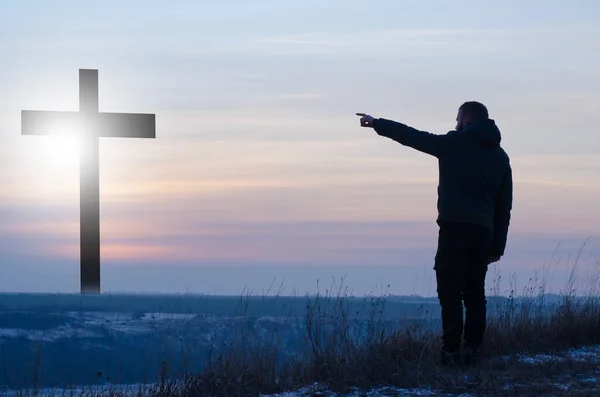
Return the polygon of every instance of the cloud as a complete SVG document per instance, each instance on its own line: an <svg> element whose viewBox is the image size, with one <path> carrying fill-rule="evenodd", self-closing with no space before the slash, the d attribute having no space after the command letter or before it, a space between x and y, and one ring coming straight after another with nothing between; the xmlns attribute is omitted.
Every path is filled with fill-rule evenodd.
<svg viewBox="0 0 600 397"><path fill-rule="evenodd" d="M421 258L435 246L436 231L435 218L435 182L409 185L374 185L367 189L351 185L309 187L262 187L206 193L174 192L166 190L161 200L155 194L150 201L143 195L131 197L129 202L107 200L101 207L103 251L110 260L146 260L150 262L239 261L247 260L268 263L285 263L296 261L307 263L363 264L370 261L382 265L397 262L398 258ZM584 240L588 235L597 238L596 200L591 197L587 203L569 207L574 188L564 192L554 187L517 184L515 206L511 228L511 245L521 240L531 242L531 236L539 235L539 241ZM76 203L54 206L47 204L42 210L31 204L5 205L2 213L7 220L0 232L4 238L11 236L13 243L3 247L9 251L26 252L28 247L35 246L37 250L70 258L76 257L78 246L78 216ZM526 252L533 248L520 245L514 260L526 260ZM539 256L539 249L533 250Z"/></svg>
<svg viewBox="0 0 600 397"><path fill-rule="evenodd" d="M552 26L528 27L496 28L473 28L414 27L401 29L393 28L373 28L345 30L340 29L306 33L276 35L251 38L249 46L252 50L271 54L301 56L317 55L324 56L363 55L367 50L369 58L378 60L386 58L399 59L418 56L430 58L453 57L471 55L511 55L524 50L538 52L542 50L536 45L542 37L561 46L566 36L573 38L585 34L593 34L598 32L597 28L583 26L558 29Z"/></svg>
<svg viewBox="0 0 600 397"><path fill-rule="evenodd" d="M357 53L361 53L367 48L371 51L376 51L383 48L406 46L436 45L440 46L449 44L459 39L475 35L491 35L506 34L506 31L498 30L479 30L459 28L452 29L436 28L425 29L421 28L414 29L403 29L363 30L357 29L350 31L330 31L326 32L271 36L255 38L251 41L261 49L265 49L269 46L273 49L277 49L279 53L286 54L288 50L293 53L300 51L305 55L305 51L323 52L330 54L342 51ZM372 54L377 56L382 54Z"/></svg>
<svg viewBox="0 0 600 397"><path fill-rule="evenodd" d="M239 295L245 290L260 294L268 289L272 283L277 290L282 283L285 295L295 291L300 295L330 288L334 280L338 285L345 276L345 283L356 295L385 290L390 285L388 292L399 294L416 293L435 296L435 279L431 261L435 251L435 238L433 233L426 238L432 246L420 250L408 249L355 252L360 256L357 260L337 263L312 262L290 256L284 261L267 261L250 258L212 260L196 259L180 261L172 258L111 260L104 260L102 267L102 284L105 292L116 291L156 292L182 293L186 291L199 293ZM565 239L513 234L509 240L509 249L505 258L489 270L486 290L492 291L499 280L499 292L507 294L513 289L522 294L530 279L547 282L548 290L555 292L565 288L568 277L577 255L585 239L575 236ZM4 272L0 284L3 291L16 292L75 292L79 290L78 262L75 258L31 257L4 254L2 264ZM576 287L585 286L588 276L597 270L599 244L597 239L589 242L578 261Z"/></svg>

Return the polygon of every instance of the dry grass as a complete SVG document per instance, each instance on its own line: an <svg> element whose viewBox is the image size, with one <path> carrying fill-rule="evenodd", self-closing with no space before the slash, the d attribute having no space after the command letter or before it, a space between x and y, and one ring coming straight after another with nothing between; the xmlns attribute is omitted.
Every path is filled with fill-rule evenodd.
<svg viewBox="0 0 600 397"><path fill-rule="evenodd" d="M353 307L347 289L341 287L307 299L305 317L303 322L304 348L298 356L282 359L278 332L272 332L268 338L258 338L251 327L242 329L229 339L213 343L202 371L179 379L170 379L166 365L158 385L139 389L136 394L140 396L254 396L294 389L317 382L328 386L331 390L346 391L354 387L365 388L387 385L409 388L424 387L443 392L469 392L491 395L513 395L519 387L519 395L561 395L552 378L560 379L580 373L597 373L597 361L546 363L532 367L509 358L518 353L555 352L574 347L600 344L600 299L597 276L587 280L588 289L579 294L573 286L577 267L573 266L571 277L559 303L551 307L546 300L545 281L532 280L517 298L515 290L511 290L507 298L490 298L487 305L496 315L489 317L483 363L477 368L442 369L438 366L437 355L440 344L440 332L427 331L419 322L410 327L400 327L385 321L385 308L388 295L364 298L361 308ZM91 387L86 390L73 390L60 395L120 396L126 393L117 389L107 390ZM23 390L23 396L38 395L39 390ZM580 387L580 394L570 391L568 395L585 395L589 390ZM247 305L250 299L241 297L241 305ZM498 288L501 279L497 277L493 287Z"/></svg>

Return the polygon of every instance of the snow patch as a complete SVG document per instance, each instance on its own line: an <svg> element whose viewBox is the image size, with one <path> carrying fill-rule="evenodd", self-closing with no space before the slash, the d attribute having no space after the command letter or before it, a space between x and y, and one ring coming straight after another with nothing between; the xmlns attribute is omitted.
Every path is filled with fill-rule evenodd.
<svg viewBox="0 0 600 397"><path fill-rule="evenodd" d="M116 321L120 321L133 320L133 313L123 312L125 313L115 312L91 311L84 311L80 312L66 312L65 315L72 318L81 319L83 318L89 321L93 321L94 320L98 321L103 320L107 322Z"/></svg>
<svg viewBox="0 0 600 397"><path fill-rule="evenodd" d="M589 361L600 362L600 345L595 346L589 346L576 349L571 349L559 354L548 354L524 355L520 354L516 356L516 360L522 363L533 365L545 364L552 362L560 362L569 361L584 362ZM509 356L503 356L505 360L509 359Z"/></svg>
<svg viewBox="0 0 600 397"><path fill-rule="evenodd" d="M281 317L267 316L260 316L256 321L257 325L258 324L265 322L276 324L280 324L287 325L287 324L299 322L299 319L291 317L287 317L283 316Z"/></svg>
<svg viewBox="0 0 600 397"><path fill-rule="evenodd" d="M583 361L596 360L596 361L600 360L600 345L595 346L591 346L583 347L578 349L574 349L567 351L566 355L570 358L575 361Z"/></svg>
<svg viewBox="0 0 600 397"><path fill-rule="evenodd" d="M20 337L25 335L28 331L22 329L4 328L0 328L0 338L4 337L5 338L15 338Z"/></svg>
<svg viewBox="0 0 600 397"><path fill-rule="evenodd" d="M39 341L52 342L60 339L69 338L99 338L103 336L84 329L76 329L69 325L67 325L43 331L38 330L12 329L8 328L0 329L0 337L11 338L18 338L23 337L33 341Z"/></svg>
<svg viewBox="0 0 600 397"><path fill-rule="evenodd" d="M312 397L317 396L340 397L397 397L414 397L437 396L437 393L429 389L422 388L410 389L391 387L382 387L369 390L368 391L356 389L351 394L340 394L331 392L325 387L317 383L313 384L314 385L304 387L298 390L269 395L261 395L261 397ZM462 394L456 397L471 397L471 394Z"/></svg>
<svg viewBox="0 0 600 397"><path fill-rule="evenodd" d="M79 386L66 389L58 388L43 388L35 390L23 389L25 390L0 389L0 397L18 397L34 395L38 397L79 396L90 395L92 392L97 393L101 392L109 394L113 391L119 392L133 397L138 396L140 390L147 390L157 385L154 384L132 384L128 385L109 385L87 386Z"/></svg>
<svg viewBox="0 0 600 397"><path fill-rule="evenodd" d="M537 354L539 355L531 356L524 356L518 355L517 360L523 363L531 365L537 365L555 361L560 360L560 357L554 355L542 354Z"/></svg>
<svg viewBox="0 0 600 397"><path fill-rule="evenodd" d="M143 321L166 321L170 320L181 321L188 321L198 316L196 314L182 313L145 313L141 319Z"/></svg>
<svg viewBox="0 0 600 397"><path fill-rule="evenodd" d="M552 385L562 390L567 391L571 388L571 386L566 384L557 383L553 383Z"/></svg>

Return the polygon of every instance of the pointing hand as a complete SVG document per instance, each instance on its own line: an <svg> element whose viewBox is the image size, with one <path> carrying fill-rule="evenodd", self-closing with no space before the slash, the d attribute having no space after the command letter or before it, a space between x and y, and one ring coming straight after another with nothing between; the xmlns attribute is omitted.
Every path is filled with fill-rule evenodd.
<svg viewBox="0 0 600 397"><path fill-rule="evenodd" d="M371 116L364 113L356 113L357 116L361 116L360 123L360 124L362 127L373 128L373 123L375 119Z"/></svg>

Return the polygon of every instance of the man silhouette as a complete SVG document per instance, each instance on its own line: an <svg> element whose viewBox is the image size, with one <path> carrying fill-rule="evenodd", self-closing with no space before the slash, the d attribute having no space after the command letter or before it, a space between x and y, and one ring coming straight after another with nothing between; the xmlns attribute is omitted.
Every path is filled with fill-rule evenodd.
<svg viewBox="0 0 600 397"><path fill-rule="evenodd" d="M463 349L463 362L469 366L477 361L486 326L486 310L485 279L489 264L498 261L504 254L511 214L513 195L512 171L509 157L500 145L501 135L495 121L489 118L487 107L478 102L466 102L458 109L456 130L440 135L418 130L398 122L359 113L361 126L375 129L378 135L389 138L401 144L436 157L439 163L438 208L437 222L439 226L438 244L434 267L436 273L437 293L441 308L443 334L440 358L442 365L453 365L458 363L461 357L461 340L464 330ZM463 326L463 300L466 311L465 321Z"/></svg>

